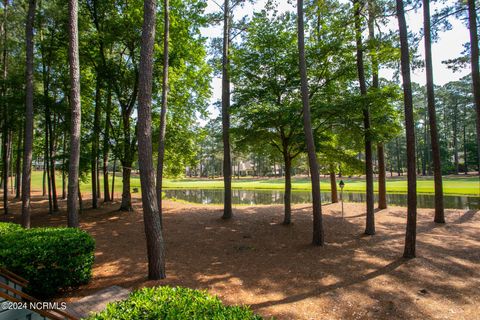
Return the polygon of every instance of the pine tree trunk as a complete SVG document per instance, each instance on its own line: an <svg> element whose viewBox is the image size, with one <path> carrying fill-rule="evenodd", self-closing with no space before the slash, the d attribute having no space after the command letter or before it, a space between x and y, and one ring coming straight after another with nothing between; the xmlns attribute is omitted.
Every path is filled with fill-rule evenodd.
<svg viewBox="0 0 480 320"><path fill-rule="evenodd" d="M64 200L67 198L66 185L66 167L65 163L66 153L66 140L67 140L66 136L66 132L64 132L63 137L63 144L62 153L63 151L62 160L62 200Z"/></svg>
<svg viewBox="0 0 480 320"><path fill-rule="evenodd" d="M153 51L155 36L156 0L144 0L144 19L142 31L142 41L140 57L139 74L138 111L138 128L137 132L138 146L138 156L142 194L142 202L144 219L145 231L147 242L148 266L148 277L152 280L165 278L165 244L163 239L162 230L156 196L154 171L152 153L151 126L152 79L153 71Z"/></svg>
<svg viewBox="0 0 480 320"><path fill-rule="evenodd" d="M313 237L312 241L313 245L322 246L324 245L324 237L321 202L320 191L320 182L319 171L316 157L316 153L311 121L309 98L309 93L306 63L305 52L303 4L303 0L297 0L298 45L299 55L299 67L301 82L301 89L303 118L304 130L306 141L310 171L312 188L313 222Z"/></svg>
<svg viewBox="0 0 480 320"><path fill-rule="evenodd" d="M367 211L366 216L366 225L365 234L370 235L375 235L374 200L373 179L372 142L370 128L370 114L368 105L364 102L363 111L363 118L365 134L365 161L366 183L366 207ZM354 0L356 39L356 47L357 69L361 96L366 97L367 93L363 55L363 49L361 29L361 7L362 5L359 0Z"/></svg>
<svg viewBox="0 0 480 320"><path fill-rule="evenodd" d="M6 84L8 72L7 49L7 26L8 16L7 18L8 10L8 1L4 0L3 33L3 47L2 62L3 66L2 77L3 81L2 90L2 95L4 99L3 106L3 122L2 141L3 171L2 169L3 177L2 176L3 184L3 201L4 213L5 215L9 213L9 205L8 200L9 192L8 188L9 154L8 149L9 139L8 139L10 128L9 118L8 107L6 100L7 89Z"/></svg>
<svg viewBox="0 0 480 320"><path fill-rule="evenodd" d="M290 156L286 153L284 153L285 176L285 182L284 203L284 219L283 224L288 226L291 222L291 160Z"/></svg>
<svg viewBox="0 0 480 320"><path fill-rule="evenodd" d="M413 109L412 93L410 73L410 63L407 26L405 18L403 0L396 0L398 22L399 26L401 50L401 67L403 82L405 113L405 121L407 156L407 182L408 186L407 203L407 223L405 245L403 257L407 258L411 258L415 257L416 238L416 220L417 216L416 209L417 205L416 186L416 170L415 147L415 133Z"/></svg>
<svg viewBox="0 0 480 320"><path fill-rule="evenodd" d="M378 169L378 209L385 209L387 208L386 185L386 177L385 158L384 147L383 143L377 143Z"/></svg>
<svg viewBox="0 0 480 320"><path fill-rule="evenodd" d="M77 204L79 177L80 144L81 124L81 111L80 88L80 74L78 40L78 0L69 0L69 52L68 50L70 69L70 82L71 88L70 97L71 119L70 144L70 155L68 181L68 197L67 201L68 223L68 227L79 227L79 222Z"/></svg>
<svg viewBox="0 0 480 320"><path fill-rule="evenodd" d="M464 174L467 175L468 173L468 166L467 155L466 138L466 126L464 123L463 130L463 146L464 164Z"/></svg>
<svg viewBox="0 0 480 320"><path fill-rule="evenodd" d="M372 88L378 90L380 86L379 83L379 65L377 57L377 49L375 34L375 4L373 0L369 0L368 5L368 22L369 38L371 45L370 49L372 52L371 56L372 70ZM386 174L385 161L384 146L383 142L378 142L377 145L378 171L378 209L387 209L386 188Z"/></svg>
<svg viewBox="0 0 480 320"><path fill-rule="evenodd" d="M112 97L111 86L108 86L107 95L106 115L105 126L105 132L103 144L103 162L104 194L104 202L111 202L112 200L110 195L109 186L109 175L108 170L110 141L110 129Z"/></svg>
<svg viewBox="0 0 480 320"><path fill-rule="evenodd" d="M453 118L453 143L454 161L455 175L459 175L459 166L458 145L458 106L456 103L454 107Z"/></svg>
<svg viewBox="0 0 480 320"><path fill-rule="evenodd" d="M469 23L470 37L470 49L472 77L473 91L475 103L476 111L476 122L477 144L477 159L478 171L480 175L480 82L479 59L479 53L477 23L477 16L476 9L475 0L468 0Z"/></svg>
<svg viewBox="0 0 480 320"><path fill-rule="evenodd" d="M170 25L169 20L169 0L163 0L164 8L164 17L163 58L163 68L162 91L161 109L160 126L159 146L158 151L157 176L156 184L158 207L160 219L160 222L163 226L162 201L163 170L164 168L165 142L167 114L169 84L168 83L169 55L169 29Z"/></svg>
<svg viewBox="0 0 480 320"><path fill-rule="evenodd" d="M115 184L116 170L117 158L115 154L113 168L112 180L111 193L111 198L110 196L111 201L114 201L114 196Z"/></svg>
<svg viewBox="0 0 480 320"><path fill-rule="evenodd" d="M50 166L51 168L50 157L50 153L49 149L50 141L50 131L48 127L49 121L48 102L46 102L45 109L46 110L45 115L46 122L45 129L45 138L44 153L46 173L47 188L48 194L49 214L53 214L52 192L52 184ZM44 100L48 101L48 97Z"/></svg>
<svg viewBox="0 0 480 320"><path fill-rule="evenodd" d="M100 124L99 126L100 118L101 89L101 80L100 72L97 68L96 77L95 100L94 114L93 131L92 141L91 158L91 179L92 201L92 208L94 209L98 208L98 185L97 187L98 177L97 165L98 155L99 136Z"/></svg>
<svg viewBox="0 0 480 320"><path fill-rule="evenodd" d="M336 176L335 171L333 166L331 166L330 174L331 194L331 202L334 203L338 203L338 193L337 189Z"/></svg>
<svg viewBox="0 0 480 320"><path fill-rule="evenodd" d="M224 192L224 210L222 218L225 219L230 219L232 216L232 201L231 178L231 162L230 141L230 137L229 133L230 129L230 95L229 56L230 34L230 9L229 0L224 0L224 13L223 44L222 67L222 125L224 157L223 162Z"/></svg>
<svg viewBox="0 0 480 320"><path fill-rule="evenodd" d="M131 199L131 189L130 185L131 177L131 172L132 162L128 162L126 163L122 163L122 182L123 186L122 193L122 199L120 209L120 211L124 211L126 212L133 211L133 209ZM112 187L112 193L113 191L113 185Z"/></svg>
<svg viewBox="0 0 480 320"><path fill-rule="evenodd" d="M16 159L15 172L15 199L20 199L21 195L21 170L22 146L23 128L22 128L18 134L17 147ZM22 126L23 127L23 123Z"/></svg>
<svg viewBox="0 0 480 320"><path fill-rule="evenodd" d="M52 126L52 123L49 114L48 119L48 126L49 134L49 146L50 172L51 193L52 197L52 205L53 213L59 212L57 192L56 189L55 168L55 164L56 146L54 134L55 130ZM55 123L55 116L54 121Z"/></svg>

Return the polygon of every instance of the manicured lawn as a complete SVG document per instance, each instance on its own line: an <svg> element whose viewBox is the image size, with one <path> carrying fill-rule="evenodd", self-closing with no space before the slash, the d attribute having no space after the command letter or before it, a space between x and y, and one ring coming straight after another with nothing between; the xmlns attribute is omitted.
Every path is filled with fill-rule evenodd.
<svg viewBox="0 0 480 320"><path fill-rule="evenodd" d="M477 176L448 176L443 178L444 192L445 195L463 195L480 196L480 178ZM168 179L164 180L164 188L191 189L208 189L223 188L223 181L221 178L215 179L186 179ZM284 180L280 178L257 179L253 178L242 178L238 181L235 177L232 182L233 189L284 189ZM392 178L387 178L387 192L394 193L407 193L407 183L405 177L394 177ZM359 178L343 178L345 185L344 191L357 192L365 192L365 183L363 179ZM418 177L417 182L417 193L434 193L433 177ZM310 190L311 188L309 179L304 177L300 178L293 177L292 182L292 189L297 190ZM32 177L32 188L40 191L42 183L42 172L38 171L34 171ZM131 187L140 189L140 181L138 175L132 175L131 182ZM115 180L115 192L121 192L122 186L122 179L119 173ZM329 179L321 178L321 189L326 191L330 190L330 184ZM88 193L92 189L88 180L81 183L81 190ZM61 176L57 175L56 179L58 192L61 193ZM101 188L103 193L103 175L100 180ZM375 182L375 190L377 191L377 185ZM110 187L111 185L111 176L110 178Z"/></svg>
<svg viewBox="0 0 480 320"><path fill-rule="evenodd" d="M480 196L480 181L478 176L472 177L444 177L443 185L445 194L456 195L467 195ZM201 179L179 179L175 180L166 180L164 184L164 188L174 188L189 189L202 188L206 189L219 188L223 188L223 180L219 179L211 180ZM234 179L232 183L233 188L240 189L284 189L284 180L279 178L263 179L254 179L242 178L239 180ZM389 178L387 181L387 192L398 193L407 193L407 183L405 178ZM363 179L355 178L349 179L344 177L345 186L344 190L352 192L365 192L365 183ZM434 184L432 178L419 178L417 184L417 193L434 193ZM292 189L297 190L311 190L310 181L305 178L292 178ZM322 178L321 185L321 189L326 191L330 189L330 180ZM379 186L375 182L375 192Z"/></svg>

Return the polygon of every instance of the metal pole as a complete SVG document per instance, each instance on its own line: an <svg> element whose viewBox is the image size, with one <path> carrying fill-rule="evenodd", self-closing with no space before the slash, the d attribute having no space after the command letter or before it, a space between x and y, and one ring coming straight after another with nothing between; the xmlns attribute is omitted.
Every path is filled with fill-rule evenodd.
<svg viewBox="0 0 480 320"><path fill-rule="evenodd" d="M344 211L343 196L343 188L341 188L341 203L342 217L342 221L344 218Z"/></svg>

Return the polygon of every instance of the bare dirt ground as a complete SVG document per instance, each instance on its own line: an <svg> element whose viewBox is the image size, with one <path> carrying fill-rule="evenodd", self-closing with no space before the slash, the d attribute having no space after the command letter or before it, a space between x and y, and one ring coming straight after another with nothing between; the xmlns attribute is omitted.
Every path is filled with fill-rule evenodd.
<svg viewBox="0 0 480 320"><path fill-rule="evenodd" d="M101 209L84 211L81 215L81 227L96 238L95 262L92 281L87 285L67 293L57 300L74 301L107 287L116 285L131 289L147 286L162 285L183 286L207 290L229 304L248 304L256 312L266 317L273 316L278 319L480 319L480 210L446 210L447 225L433 224L433 210L419 210L418 222L417 259L402 260L406 217L406 208L395 207L376 212L377 235L364 237L365 210L362 204L345 204L345 220L341 220L340 205L323 205L326 246L322 248L311 246L311 212L308 205L295 205L293 213L293 226L281 226L283 210L281 206L236 207L233 221L220 220L222 207L184 204L166 201L164 223L167 246L167 280L148 282L146 250L140 201L135 199L135 212L117 212L118 203L104 205ZM33 202L32 226L62 226L66 224L65 203L61 201L62 213L53 215L46 213L46 202L38 197ZM0 217L2 221L19 221L19 202L11 205L12 215Z"/></svg>

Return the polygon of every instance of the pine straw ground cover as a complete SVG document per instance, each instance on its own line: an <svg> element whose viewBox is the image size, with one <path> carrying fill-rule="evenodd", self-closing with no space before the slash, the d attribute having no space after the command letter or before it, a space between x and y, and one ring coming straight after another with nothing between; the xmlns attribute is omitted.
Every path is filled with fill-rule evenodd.
<svg viewBox="0 0 480 320"><path fill-rule="evenodd" d="M148 282L146 267L147 261L142 217L139 199L135 199L135 213L117 212L118 203L104 205L101 209L85 211L81 216L81 227L97 239L92 282L57 299L61 301L74 301L108 286L117 285L131 289L159 285L184 286L197 289L205 289L218 296L227 304L248 304L258 314L279 319L480 319L480 210L446 210L447 225L433 224L433 210L425 209L419 210L417 248L417 259L405 260L400 257L403 251L406 208L394 207L376 213L377 235L369 237L363 235L365 218L364 205L345 203L346 218L342 221L338 204L323 206L326 248L311 247L311 214L307 205L295 205L293 212L293 225L286 227L281 225L283 210L282 206L237 207L234 212L235 218L231 221L220 220L222 207L184 204L166 201L165 230L167 245L167 280ZM65 203L61 202L63 214L48 215L46 202L36 197L33 204L32 226L65 226ZM20 221L19 202L12 206L13 216L1 217L2 221Z"/></svg>

